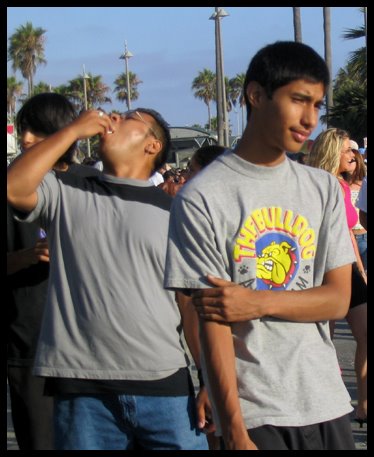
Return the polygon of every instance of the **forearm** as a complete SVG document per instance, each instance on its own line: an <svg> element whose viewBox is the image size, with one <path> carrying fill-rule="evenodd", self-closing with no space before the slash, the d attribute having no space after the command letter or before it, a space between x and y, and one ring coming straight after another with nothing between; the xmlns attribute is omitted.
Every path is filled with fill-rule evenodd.
<svg viewBox="0 0 374 457"><path fill-rule="evenodd" d="M240 449L247 448L242 443L248 443L249 439L242 415L239 400L236 376L235 359L232 334L230 325L219 323L201 320L201 341L207 368L207 373L213 401L218 413L226 446L230 449Z"/></svg>
<svg viewBox="0 0 374 457"><path fill-rule="evenodd" d="M23 208L23 201L35 193L42 180L49 170L52 169L56 162L77 139L74 128L67 126L24 152L12 162L8 169L7 176L7 184L8 200L11 205L21 210L23 209L27 210L30 208Z"/></svg>
<svg viewBox="0 0 374 457"><path fill-rule="evenodd" d="M34 260L30 252L32 248L30 249L24 249L24 250L7 253L7 275L11 275L19 271L29 267L33 264L35 264Z"/></svg>
<svg viewBox="0 0 374 457"><path fill-rule="evenodd" d="M199 325L198 316L196 311L192 303L191 297L185 295L180 292L176 292L176 298L180 311L182 318L182 325L185 338L187 344L191 354L196 367L200 370L200 352L201 350L199 338Z"/></svg>
<svg viewBox="0 0 374 457"><path fill-rule="evenodd" d="M270 290L252 290L232 282L207 274L207 278L214 287L196 290L192 295L193 303L200 317L206 320L221 322L242 322L257 319L268 316L298 322L314 322L339 319L345 317L350 303L352 265L348 264L325 273L322 285L301 290L278 291Z"/></svg>
<svg viewBox="0 0 374 457"><path fill-rule="evenodd" d="M345 317L349 306L351 291L351 265L347 265L327 274L328 280L321 286L299 291L281 291L277 292L267 291L255 291L256 299L262 304L264 316L270 316L297 322L311 322L340 319Z"/></svg>

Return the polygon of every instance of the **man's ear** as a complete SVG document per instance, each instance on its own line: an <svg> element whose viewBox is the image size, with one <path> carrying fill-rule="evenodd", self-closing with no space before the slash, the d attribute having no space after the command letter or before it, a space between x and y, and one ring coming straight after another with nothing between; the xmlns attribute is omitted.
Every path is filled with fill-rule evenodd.
<svg viewBox="0 0 374 457"><path fill-rule="evenodd" d="M255 81L251 81L247 86L246 91L247 96L251 106L256 107L261 102L262 98L264 95L264 90L263 88L259 83Z"/></svg>
<svg viewBox="0 0 374 457"><path fill-rule="evenodd" d="M153 139L148 141L145 147L145 152L151 155L157 154L161 151L162 147L162 142L159 140L155 138Z"/></svg>

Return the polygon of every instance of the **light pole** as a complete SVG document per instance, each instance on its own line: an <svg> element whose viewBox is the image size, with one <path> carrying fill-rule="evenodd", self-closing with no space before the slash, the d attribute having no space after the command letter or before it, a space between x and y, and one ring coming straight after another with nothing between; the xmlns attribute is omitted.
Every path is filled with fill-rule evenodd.
<svg viewBox="0 0 374 457"><path fill-rule="evenodd" d="M366 58L366 63L367 61L367 7L364 7L364 20L365 36L365 42Z"/></svg>
<svg viewBox="0 0 374 457"><path fill-rule="evenodd" d="M127 98L127 107L129 111L131 108L131 93L130 80L128 68L128 59L132 57L133 57L133 55L127 48L127 41L125 41L125 53L118 58L123 59L125 60L126 84Z"/></svg>
<svg viewBox="0 0 374 457"><path fill-rule="evenodd" d="M85 71L85 67L83 64L83 80L84 98L85 110L89 109L88 108L87 93L87 85L86 81L90 78L88 74L87 75ZM91 158L90 142L89 138L86 139L87 145L87 156Z"/></svg>
<svg viewBox="0 0 374 457"><path fill-rule="evenodd" d="M229 15L223 8L215 7L215 11L209 19L215 21L215 40L216 62L216 81L217 103L217 111L218 143L227 147L229 147L228 128L227 116L226 97L225 80L224 76L223 57L221 38L220 19Z"/></svg>

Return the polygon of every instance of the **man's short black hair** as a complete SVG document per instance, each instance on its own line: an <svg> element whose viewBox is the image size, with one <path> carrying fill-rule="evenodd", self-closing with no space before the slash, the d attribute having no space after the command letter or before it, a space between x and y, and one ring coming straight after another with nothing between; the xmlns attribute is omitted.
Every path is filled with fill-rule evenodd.
<svg viewBox="0 0 374 457"><path fill-rule="evenodd" d="M19 110L16 117L16 130L19 135L28 130L36 134L41 134L49 136L61 129L73 121L77 116L75 109L69 100L61 94L49 92L38 94L29 98ZM69 164L72 163L77 143L73 143L59 161L63 161Z"/></svg>
<svg viewBox="0 0 374 457"><path fill-rule="evenodd" d="M166 163L171 143L171 138L170 134L169 125L161 115L161 114L156 111L152 109L144 108L137 108L135 109L141 113L145 113L151 116L156 122L154 128L161 141L163 145L162 149L156 158L154 165L154 170L156 170Z"/></svg>
<svg viewBox="0 0 374 457"><path fill-rule="evenodd" d="M323 83L326 93L330 80L329 70L323 58L309 46L299 42L287 41L279 41L261 48L252 59L250 63L247 71L243 89L247 110L247 121L250 117L251 107L246 92L247 86L251 81L255 81L261 85L266 92L267 96L271 99L275 90L292 82L299 79L303 79L316 83Z"/></svg>

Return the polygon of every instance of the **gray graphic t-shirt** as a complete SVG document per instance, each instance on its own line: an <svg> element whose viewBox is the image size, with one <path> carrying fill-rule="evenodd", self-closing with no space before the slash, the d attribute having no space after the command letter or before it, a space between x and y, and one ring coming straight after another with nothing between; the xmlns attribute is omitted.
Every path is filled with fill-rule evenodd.
<svg viewBox="0 0 374 457"><path fill-rule="evenodd" d="M288 159L273 168L254 165L228 151L186 185L174 200L171 213L165 287L188 289L210 287L205 278L208 273L256 290L286 291L301 290L322 285L324 273L355 261L347 226L344 205L339 184L335 177L324 171L298 164ZM341 378L335 350L329 335L328 322L299 323L269 317L231 324L235 351L239 394L243 417L248 428L269 424L280 426L301 426L330 420L351 412L350 398Z"/></svg>

